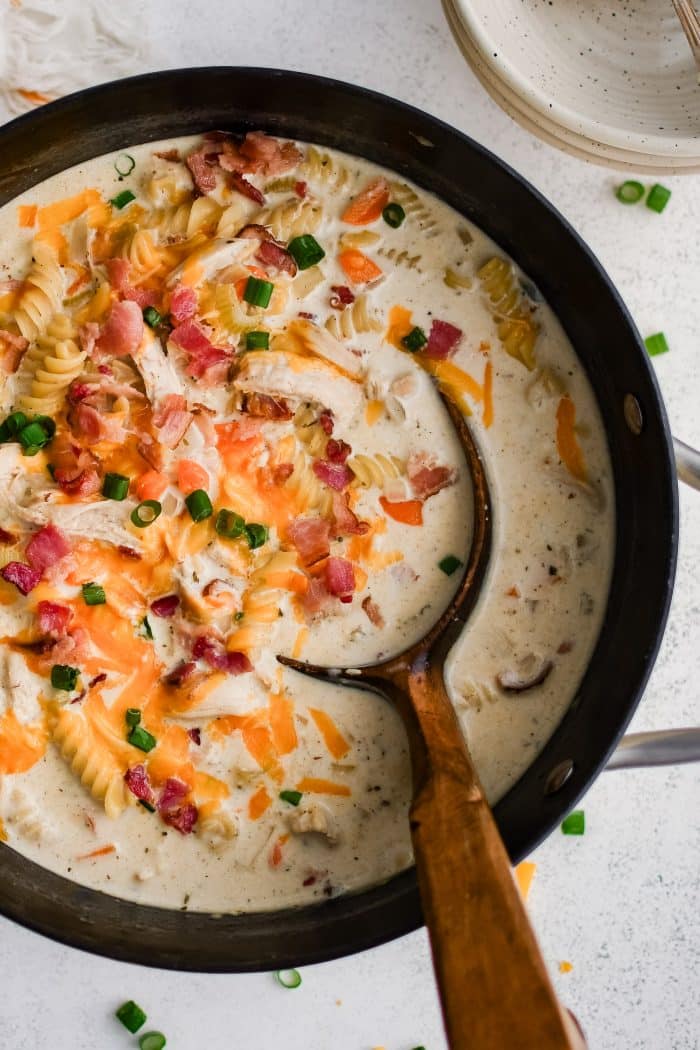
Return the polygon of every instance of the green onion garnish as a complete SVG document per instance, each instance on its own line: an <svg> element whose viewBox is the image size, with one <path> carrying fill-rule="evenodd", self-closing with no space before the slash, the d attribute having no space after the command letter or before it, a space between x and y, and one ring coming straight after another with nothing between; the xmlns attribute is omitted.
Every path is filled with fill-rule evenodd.
<svg viewBox="0 0 700 1050"><path fill-rule="evenodd" d="M27 425L19 432L18 437L19 443L23 446L24 454L33 454L47 444L50 439L44 428L36 420Z"/></svg>
<svg viewBox="0 0 700 1050"><path fill-rule="evenodd" d="M670 348L663 332L659 332L647 337L644 341L648 354L653 357L661 354L669 352Z"/></svg>
<svg viewBox="0 0 700 1050"><path fill-rule="evenodd" d="M28 417L22 412L18 411L10 414L0 426L0 442L4 443L17 437L18 433L29 423Z"/></svg>
<svg viewBox="0 0 700 1050"><path fill-rule="evenodd" d="M162 1050L166 1045L166 1038L162 1033L154 1031L142 1035L139 1040L139 1050Z"/></svg>
<svg viewBox="0 0 700 1050"><path fill-rule="evenodd" d="M128 742L133 746L145 752L149 752L155 747L157 742L155 737L139 725L132 728L127 737Z"/></svg>
<svg viewBox="0 0 700 1050"><path fill-rule="evenodd" d="M299 269L304 270L320 262L325 256L325 252L311 234L294 237L288 244L288 250L296 262Z"/></svg>
<svg viewBox="0 0 700 1050"><path fill-rule="evenodd" d="M441 560L438 564L439 569L448 576L450 576L463 564L460 559L453 555L448 555Z"/></svg>
<svg viewBox="0 0 700 1050"><path fill-rule="evenodd" d="M154 636L147 617L146 615L141 622L141 626L144 634L147 639L153 640Z"/></svg>
<svg viewBox="0 0 700 1050"><path fill-rule="evenodd" d="M245 350L264 349L269 349L269 333L266 331L248 331L245 337Z"/></svg>
<svg viewBox="0 0 700 1050"><path fill-rule="evenodd" d="M419 327L414 327L401 341L403 346L411 352L416 352L426 345L428 341L424 331Z"/></svg>
<svg viewBox="0 0 700 1050"><path fill-rule="evenodd" d="M115 473L107 473L104 478L102 489L102 495L107 498L112 500L121 501L125 499L128 493L129 485L130 481L128 477Z"/></svg>
<svg viewBox="0 0 700 1050"><path fill-rule="evenodd" d="M162 324L162 316L156 308L152 306L147 306L143 311L143 316L144 320L151 328L155 328Z"/></svg>
<svg viewBox="0 0 700 1050"><path fill-rule="evenodd" d="M233 539L242 535L245 525L245 521L242 516L231 510L223 508L218 512L215 523L215 529L218 534L226 538Z"/></svg>
<svg viewBox="0 0 700 1050"><path fill-rule="evenodd" d="M132 512L130 518L132 523L139 528L145 528L154 522L160 515L162 510L162 506L160 502L155 500L144 500Z"/></svg>
<svg viewBox="0 0 700 1050"><path fill-rule="evenodd" d="M259 548L267 542L269 535L269 528L265 525L257 523L245 524L244 531L248 542L249 548L254 549Z"/></svg>
<svg viewBox="0 0 700 1050"><path fill-rule="evenodd" d="M266 280L250 276L247 281L243 295L243 299L252 305L264 308L268 306L275 286L270 282Z"/></svg>
<svg viewBox="0 0 700 1050"><path fill-rule="evenodd" d="M585 814L583 810L574 810L564 820L561 825L562 832L567 835L583 835L585 831Z"/></svg>
<svg viewBox="0 0 700 1050"><path fill-rule="evenodd" d="M125 154L120 154L116 159L114 163L114 167L118 175L123 178L128 175L134 170L135 164L135 160L131 155Z"/></svg>
<svg viewBox="0 0 700 1050"><path fill-rule="evenodd" d="M275 978L280 985L287 989L296 989L302 984L302 978L298 970L294 969L282 970L274 971Z"/></svg>
<svg viewBox="0 0 700 1050"><path fill-rule="evenodd" d="M399 228L405 219L405 211L399 204L392 202L387 205L382 212L382 216L384 220L391 228Z"/></svg>
<svg viewBox="0 0 700 1050"><path fill-rule="evenodd" d="M616 188L615 195L620 202L626 204L634 204L640 201L644 195L644 187L640 182L629 180L624 182Z"/></svg>
<svg viewBox="0 0 700 1050"><path fill-rule="evenodd" d="M213 509L210 499L206 491L202 489L197 489L192 492L184 499L194 523L204 520L212 515Z"/></svg>
<svg viewBox="0 0 700 1050"><path fill-rule="evenodd" d="M141 710L134 708L130 708L126 710L125 719L126 723L130 728L134 728L140 724L141 720Z"/></svg>
<svg viewBox="0 0 700 1050"><path fill-rule="evenodd" d="M137 1032L143 1025L148 1017L145 1013L134 1001L127 1001L116 1010L116 1016L120 1021L132 1034Z"/></svg>
<svg viewBox="0 0 700 1050"><path fill-rule="evenodd" d="M153 804L148 801L144 799L139 799L138 801L141 806L151 813L156 813L156 808Z"/></svg>
<svg viewBox="0 0 700 1050"><path fill-rule="evenodd" d="M301 792L294 790L284 790L279 793L280 799L294 806L298 806L303 796Z"/></svg>
<svg viewBox="0 0 700 1050"><path fill-rule="evenodd" d="M71 691L75 689L79 674L79 669L66 665L57 665L52 665L51 672L51 684L55 689L67 691Z"/></svg>
<svg viewBox="0 0 700 1050"><path fill-rule="evenodd" d="M660 184L654 184L650 190L646 200L646 206L657 213L661 213L665 208L671 196L671 190Z"/></svg>
<svg viewBox="0 0 700 1050"><path fill-rule="evenodd" d="M243 611L239 611L234 614L234 621L239 622L243 620L245 615Z"/></svg>
<svg viewBox="0 0 700 1050"><path fill-rule="evenodd" d="M110 202L115 209L121 210L135 199L135 194L129 190L124 190L111 199Z"/></svg>
<svg viewBox="0 0 700 1050"><path fill-rule="evenodd" d="M90 606L106 604L106 596L104 588L100 585L93 582L90 582L82 585L82 594L85 604Z"/></svg>

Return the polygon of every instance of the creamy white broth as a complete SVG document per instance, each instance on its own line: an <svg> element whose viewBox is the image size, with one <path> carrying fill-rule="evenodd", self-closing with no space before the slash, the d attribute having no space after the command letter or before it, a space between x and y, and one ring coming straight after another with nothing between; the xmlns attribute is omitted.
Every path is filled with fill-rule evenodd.
<svg viewBox="0 0 700 1050"><path fill-rule="evenodd" d="M417 199L405 198L407 220L396 230L379 220L368 228L381 239L362 248L385 272L365 293L378 327L341 338L344 346L362 351L364 401L384 399L385 410L373 425L338 398L334 436L352 444L352 456L382 452L405 462L412 452L427 450L458 474L456 482L425 501L422 529L388 519L374 549L387 556L387 568L369 572L367 586L352 603L310 622L301 657L329 665L357 665L398 651L424 634L453 594L460 575L444 576L437 563L449 553L465 560L471 537L471 491L458 442L430 375L385 339L390 308L400 303L427 333L434 318L451 322L465 333L452 362L481 382L487 360L492 364L494 419L486 428L481 404L473 402L469 422L487 466L494 511L494 538L489 570L481 598L449 662L448 687L489 797L494 802L516 781L546 742L572 700L595 643L606 604L614 529L611 473L602 422L585 373L548 305L537 304L536 369L529 370L506 352L476 271L499 250L479 231L438 200L416 187ZM195 767L225 783L230 793L212 819L185 837L136 804L112 820L81 784L53 743L28 772L0 776L0 816L10 845L43 865L86 885L146 903L213 911L259 910L295 905L380 882L411 863L407 816L411 780L405 739L399 718L384 701L364 692L317 683L280 669L274 654L293 651L300 627L287 594L279 596L280 619L265 627L265 646L253 658L255 673L226 678L196 706L169 721L202 731ZM194 138L130 148L136 169L121 182L113 169L114 156L97 159L49 179L0 211L3 277L24 277L31 260L33 230L17 228L18 205L51 203L93 186L107 199L128 187L151 210L147 188L153 175L189 184L183 169L153 157L154 151L177 147L184 155L200 141ZM274 328L284 328L300 309L324 323L335 314L329 306L329 286L349 283L335 259L340 235L361 231L338 218L353 195L382 170L363 160L331 152L333 177L320 179L318 163L308 161L293 174L307 181L309 198L322 204L322 217L313 234L326 251L323 283L275 317ZM264 706L271 689L291 698L298 747L279 758L284 779L273 781L246 748L238 731L220 739L207 731L214 718L243 716ZM30 670L20 652L7 649L1 706L29 724L42 716L40 697L56 699L44 676ZM0 526L41 503L44 489L18 495L16 477L23 461L14 445L0 447ZM587 468L587 484L580 484L560 461L556 441L556 411L564 390L576 405L577 432ZM221 574L221 564L208 549L187 559L175 581L181 593ZM298 809L277 798L279 790L293 788L304 776L330 780L350 789L350 796L305 794ZM186 650L168 621L151 617L155 650L164 667L172 667ZM228 384L202 389L185 380L187 400L207 404L222 420L233 418ZM334 760L308 708L329 713L350 747L346 754ZM0 605L0 634L11 638L32 619L20 602ZM542 683L520 693L502 689L497 674L530 677L549 661L553 667ZM173 457L209 462L212 454L191 426ZM205 277L240 255L231 235L203 265ZM246 807L257 786L266 786L272 801L259 820L248 820ZM354 510L358 517L376 513L377 488L361 488ZM238 225L268 219L252 202L232 196L241 205ZM263 424L270 448L295 428L292 423ZM359 601L368 595L380 609L386 626L371 624ZM80 217L66 228L77 252L88 233ZM10 377L4 389L3 416L15 406L17 380ZM210 493L216 506L235 506L224 482ZM115 851L90 859L77 859L109 843ZM272 850L283 837L281 863L271 867ZM268 194L268 208L289 199L288 193ZM168 496L179 514L183 498L169 489ZM445 266L463 281L445 284ZM155 525L138 540L149 544ZM271 178L251 176L262 188ZM123 504L126 519L136 500Z"/></svg>

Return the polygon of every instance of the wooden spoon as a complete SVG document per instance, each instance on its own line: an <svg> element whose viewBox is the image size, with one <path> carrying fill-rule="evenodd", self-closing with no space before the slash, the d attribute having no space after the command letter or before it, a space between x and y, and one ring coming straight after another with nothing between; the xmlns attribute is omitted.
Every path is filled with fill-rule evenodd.
<svg viewBox="0 0 700 1050"><path fill-rule="evenodd" d="M396 705L408 732L413 778L410 824L423 909L429 933L446 1028L452 1050L578 1050L585 1045L577 1028L557 1000L511 870L509 859L477 776L444 683L443 665L477 598L488 561L491 536L489 494L483 465L462 414L446 401L462 446L472 479L474 512L472 546L463 579L454 599L425 637L400 655L379 664L347 669L321 667L279 656L280 663L312 677L378 692Z"/></svg>

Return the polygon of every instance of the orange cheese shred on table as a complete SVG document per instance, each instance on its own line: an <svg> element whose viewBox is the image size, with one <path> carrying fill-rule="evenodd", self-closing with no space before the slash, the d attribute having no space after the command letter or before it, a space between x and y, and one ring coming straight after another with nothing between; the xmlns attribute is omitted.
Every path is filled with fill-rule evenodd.
<svg viewBox="0 0 700 1050"><path fill-rule="evenodd" d="M537 867L534 862L524 861L517 865L514 871L515 878L521 894L524 900L527 900Z"/></svg>

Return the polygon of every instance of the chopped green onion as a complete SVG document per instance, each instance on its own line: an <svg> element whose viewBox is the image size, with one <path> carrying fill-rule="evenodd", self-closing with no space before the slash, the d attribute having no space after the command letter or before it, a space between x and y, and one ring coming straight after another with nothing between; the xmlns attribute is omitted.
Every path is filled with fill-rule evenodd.
<svg viewBox="0 0 700 1050"><path fill-rule="evenodd" d="M139 528L145 528L154 522L160 515L162 510L162 506L160 502L155 500L144 500L132 512L130 518L132 523Z"/></svg>
<svg viewBox="0 0 700 1050"><path fill-rule="evenodd" d="M28 417L22 412L18 411L10 414L0 426L0 444L16 438L19 433L29 422Z"/></svg>
<svg viewBox="0 0 700 1050"><path fill-rule="evenodd" d="M226 538L233 539L242 535L245 525L245 521L242 516L231 510L224 508L218 512L215 523L215 529L218 534Z"/></svg>
<svg viewBox="0 0 700 1050"><path fill-rule="evenodd" d="M148 801L144 799L139 799L138 801L141 806L151 813L156 813L156 808L153 804Z"/></svg>
<svg viewBox="0 0 700 1050"><path fill-rule="evenodd" d="M153 640L154 636L147 617L146 615L141 622L141 626L144 634L147 639Z"/></svg>
<svg viewBox="0 0 700 1050"><path fill-rule="evenodd" d="M239 622L243 620L245 615L243 611L237 611L234 615L234 621Z"/></svg>
<svg viewBox="0 0 700 1050"><path fill-rule="evenodd" d="M100 585L93 582L90 582L82 585L82 594L85 604L91 606L106 604L106 596L104 588Z"/></svg>
<svg viewBox="0 0 700 1050"><path fill-rule="evenodd" d="M134 728L140 724L142 715L140 710L135 708L130 708L126 710L125 719L126 723L130 728Z"/></svg>
<svg viewBox="0 0 700 1050"><path fill-rule="evenodd" d="M279 793L280 799L294 806L298 806L303 796L301 792L296 790L284 790Z"/></svg>
<svg viewBox="0 0 700 1050"><path fill-rule="evenodd" d="M119 155L114 162L114 167L118 175L123 178L128 175L134 170L135 164L134 158L130 155L124 153Z"/></svg>
<svg viewBox="0 0 700 1050"><path fill-rule="evenodd" d="M32 422L40 425L50 440L55 435L56 429L56 423L50 416L40 415L33 418Z"/></svg>
<svg viewBox="0 0 700 1050"><path fill-rule="evenodd" d="M245 350L264 349L269 349L269 333L266 331L248 331L245 337Z"/></svg>
<svg viewBox="0 0 700 1050"><path fill-rule="evenodd" d="M280 985L287 989L297 989L302 983L302 978L298 970L294 969L282 970L274 971L275 978Z"/></svg>
<svg viewBox="0 0 700 1050"><path fill-rule="evenodd" d="M147 306L143 311L143 316L144 320L151 328L155 328L162 324L162 316L156 308L152 306Z"/></svg>
<svg viewBox="0 0 700 1050"><path fill-rule="evenodd" d="M405 210L398 204L392 201L384 209L382 213L383 219L391 228L399 228L405 219Z"/></svg>
<svg viewBox="0 0 700 1050"><path fill-rule="evenodd" d="M32 421L19 432L18 437L20 443L28 455L30 450L40 449L46 445L50 439L45 430L40 423L36 421Z"/></svg>
<svg viewBox="0 0 700 1050"><path fill-rule="evenodd" d="M162 1050L166 1045L166 1038L162 1033L154 1031L142 1035L139 1040L139 1050Z"/></svg>
<svg viewBox="0 0 700 1050"><path fill-rule="evenodd" d="M567 835L583 835L585 831L585 814L583 810L574 810L564 820L561 825L562 832Z"/></svg>
<svg viewBox="0 0 700 1050"><path fill-rule="evenodd" d="M71 691L75 689L79 674L79 669L66 665L61 665L57 664L52 666L51 671L51 684L55 689L67 691Z"/></svg>
<svg viewBox="0 0 700 1050"><path fill-rule="evenodd" d="M143 1025L147 1019L145 1012L133 1001L127 1001L116 1010L116 1016L120 1021L132 1034L137 1032Z"/></svg>
<svg viewBox="0 0 700 1050"><path fill-rule="evenodd" d="M426 345L428 341L424 331L419 327L414 327L401 341L403 346L411 352L416 352Z"/></svg>
<svg viewBox="0 0 700 1050"><path fill-rule="evenodd" d="M122 501L127 497L130 480L128 477L115 473L107 473L104 478L102 489L102 495L109 499L117 501Z"/></svg>
<svg viewBox="0 0 700 1050"><path fill-rule="evenodd" d="M629 180L624 182L616 188L615 195L620 202L626 204L634 204L639 202L644 196L644 187L640 182Z"/></svg>
<svg viewBox="0 0 700 1050"><path fill-rule="evenodd" d="M657 213L661 213L665 208L671 196L671 190L660 184L654 184L650 190L646 200L646 206Z"/></svg>
<svg viewBox="0 0 700 1050"><path fill-rule="evenodd" d="M204 520L212 515L213 509L210 499L206 491L202 489L197 489L192 492L184 499L194 523Z"/></svg>
<svg viewBox="0 0 700 1050"><path fill-rule="evenodd" d="M661 354L669 352L670 348L663 332L659 332L648 337L644 340L648 354L653 357Z"/></svg>
<svg viewBox="0 0 700 1050"><path fill-rule="evenodd" d="M267 542L269 534L269 530L267 526L259 523L251 523L245 525L244 530L250 548L253 549L259 548Z"/></svg>
<svg viewBox="0 0 700 1050"><path fill-rule="evenodd" d="M450 576L463 564L460 559L453 555L448 555L441 560L438 564L439 569L448 576Z"/></svg>
<svg viewBox="0 0 700 1050"><path fill-rule="evenodd" d="M264 308L268 307L274 288L274 284L266 280L250 276L247 281L243 295L243 299L252 305Z"/></svg>
<svg viewBox="0 0 700 1050"><path fill-rule="evenodd" d="M115 209L121 210L135 199L135 194L129 190L124 190L111 199L110 202Z"/></svg>
<svg viewBox="0 0 700 1050"><path fill-rule="evenodd" d="M300 270L305 270L315 265L325 257L325 252L311 234L294 237L289 243L287 247L290 254L291 254Z"/></svg>
<svg viewBox="0 0 700 1050"><path fill-rule="evenodd" d="M144 752L149 752L155 747L157 742L155 737L139 725L132 728L127 737L128 743Z"/></svg>

